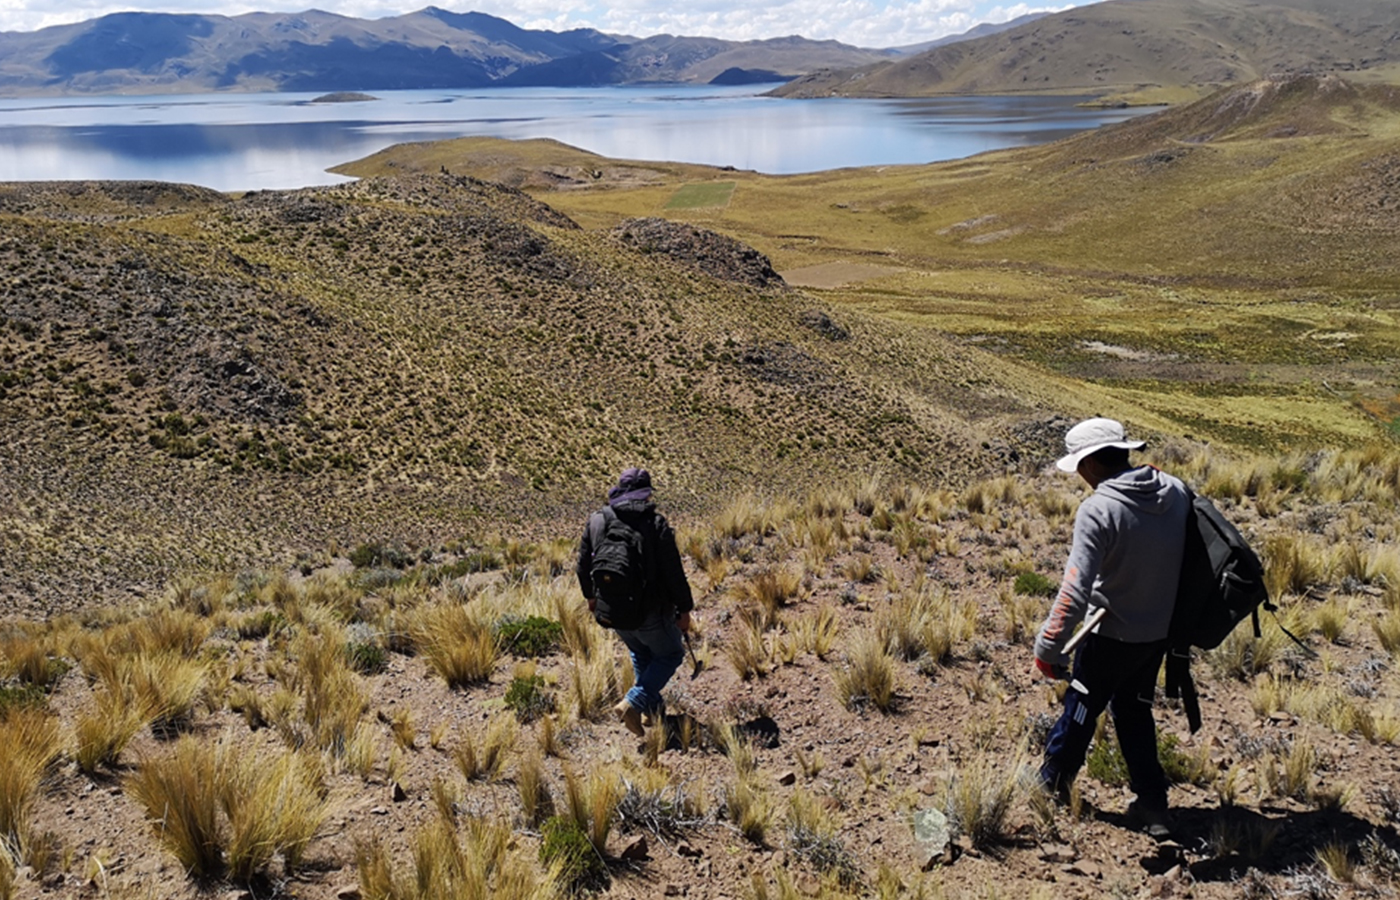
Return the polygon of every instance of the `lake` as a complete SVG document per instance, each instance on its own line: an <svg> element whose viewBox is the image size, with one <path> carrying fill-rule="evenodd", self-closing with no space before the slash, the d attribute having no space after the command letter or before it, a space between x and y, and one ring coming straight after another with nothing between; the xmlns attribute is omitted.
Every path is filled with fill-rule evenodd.
<svg viewBox="0 0 1400 900"><path fill-rule="evenodd" d="M790 100L758 96L772 85L732 87L667 85L642 87L382 91L365 103L313 103L313 94L224 94L0 99L0 181L72 179L149 179L196 184L224 191L299 187L347 180L324 170L398 143L477 135L519 139L548 137L613 158L680 161L788 174L855 166L919 163L958 158L989 150L1049 141L1149 111L1081 109L1073 98L960 97L910 100Z"/></svg>

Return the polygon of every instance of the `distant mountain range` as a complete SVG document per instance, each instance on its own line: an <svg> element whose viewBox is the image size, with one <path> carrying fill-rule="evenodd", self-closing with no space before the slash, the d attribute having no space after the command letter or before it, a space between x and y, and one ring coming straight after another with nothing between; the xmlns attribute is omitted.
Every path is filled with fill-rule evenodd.
<svg viewBox="0 0 1400 900"><path fill-rule="evenodd" d="M26 33L0 33L0 94L205 92L221 90L338 91L526 85L569 86L658 82L733 83L785 80L819 69L858 67L894 57L899 51L862 49L832 41L813 41L798 37L742 42L665 35L639 39L586 29L558 32L523 29L503 19L476 12L461 14L432 7L401 16L368 21L314 10L298 14L252 13L234 17L130 12Z"/></svg>
<svg viewBox="0 0 1400 900"><path fill-rule="evenodd" d="M979 93L1114 93L1147 89L1246 83L1265 76L1309 72L1356 72L1368 70L1391 79L1400 71L1400 0L1114 0L1047 16L991 35L939 46L918 54L847 69L813 73L774 91L781 96L900 97Z"/></svg>

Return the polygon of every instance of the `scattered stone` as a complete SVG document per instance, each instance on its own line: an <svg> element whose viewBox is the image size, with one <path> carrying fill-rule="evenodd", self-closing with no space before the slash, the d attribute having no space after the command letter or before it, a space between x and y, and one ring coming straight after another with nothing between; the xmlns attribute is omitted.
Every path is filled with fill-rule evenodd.
<svg viewBox="0 0 1400 900"><path fill-rule="evenodd" d="M1078 860L1073 863L1061 866L1061 870L1067 874L1075 875L1097 879L1102 878L1102 869L1096 864L1087 860Z"/></svg>
<svg viewBox="0 0 1400 900"><path fill-rule="evenodd" d="M1044 862L1064 864L1073 863L1079 856L1071 846L1063 844L1051 844L1041 848L1039 858Z"/></svg>
<svg viewBox="0 0 1400 900"><path fill-rule="evenodd" d="M387 807L381 806L375 806L370 811L370 815L383 816L388 815L389 811Z"/></svg>
<svg viewBox="0 0 1400 900"><path fill-rule="evenodd" d="M644 860L648 858L648 844L644 835L637 835L627 842L624 846L620 854L620 858L624 860Z"/></svg>
<svg viewBox="0 0 1400 900"><path fill-rule="evenodd" d="M680 887L673 883L667 883L663 892L665 896L671 897L680 896L682 892Z"/></svg>
<svg viewBox="0 0 1400 900"><path fill-rule="evenodd" d="M361 900L362 895L358 886L351 885L339 888L335 893L336 900Z"/></svg>
<svg viewBox="0 0 1400 900"><path fill-rule="evenodd" d="M787 770L777 777L777 784L784 786L790 786L795 784L797 780L797 774L792 770Z"/></svg>
<svg viewBox="0 0 1400 900"><path fill-rule="evenodd" d="M951 831L946 815L940 810L933 808L917 810L913 816L914 836L927 852L937 855L942 853L948 846L951 840Z"/></svg>
<svg viewBox="0 0 1400 900"><path fill-rule="evenodd" d="M680 842L676 847L677 854L683 857L696 858L703 856L703 852L686 842Z"/></svg>

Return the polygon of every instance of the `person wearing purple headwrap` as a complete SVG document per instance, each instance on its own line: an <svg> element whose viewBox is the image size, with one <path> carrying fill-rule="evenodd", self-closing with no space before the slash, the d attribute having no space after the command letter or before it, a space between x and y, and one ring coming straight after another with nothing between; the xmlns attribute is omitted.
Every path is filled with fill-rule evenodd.
<svg viewBox="0 0 1400 900"><path fill-rule="evenodd" d="M635 678L634 685L613 709L623 724L638 737L645 734L645 723L660 719L664 706L661 692L685 657L683 633L690 630L693 600L672 528L652 503L653 490L649 471L636 467L626 469L608 492L607 509L591 515L580 542L576 572L582 594L589 602L590 611L595 611L598 592L594 577L595 549L601 548L609 533L609 521L619 521L639 535L646 612L639 622L614 629L630 652Z"/></svg>

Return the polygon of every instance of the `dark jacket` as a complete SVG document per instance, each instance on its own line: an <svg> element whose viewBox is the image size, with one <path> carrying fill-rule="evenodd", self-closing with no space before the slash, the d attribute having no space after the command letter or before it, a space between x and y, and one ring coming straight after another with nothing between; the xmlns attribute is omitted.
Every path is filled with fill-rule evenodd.
<svg viewBox="0 0 1400 900"><path fill-rule="evenodd" d="M633 500L610 504L616 515L643 535L645 577L649 589L656 592L659 606L670 606L676 615L693 610L693 599L672 528L650 501ZM591 575L595 521L601 519L603 513L597 512L590 516L579 545L576 572L582 593L590 602L594 597L594 588Z"/></svg>

